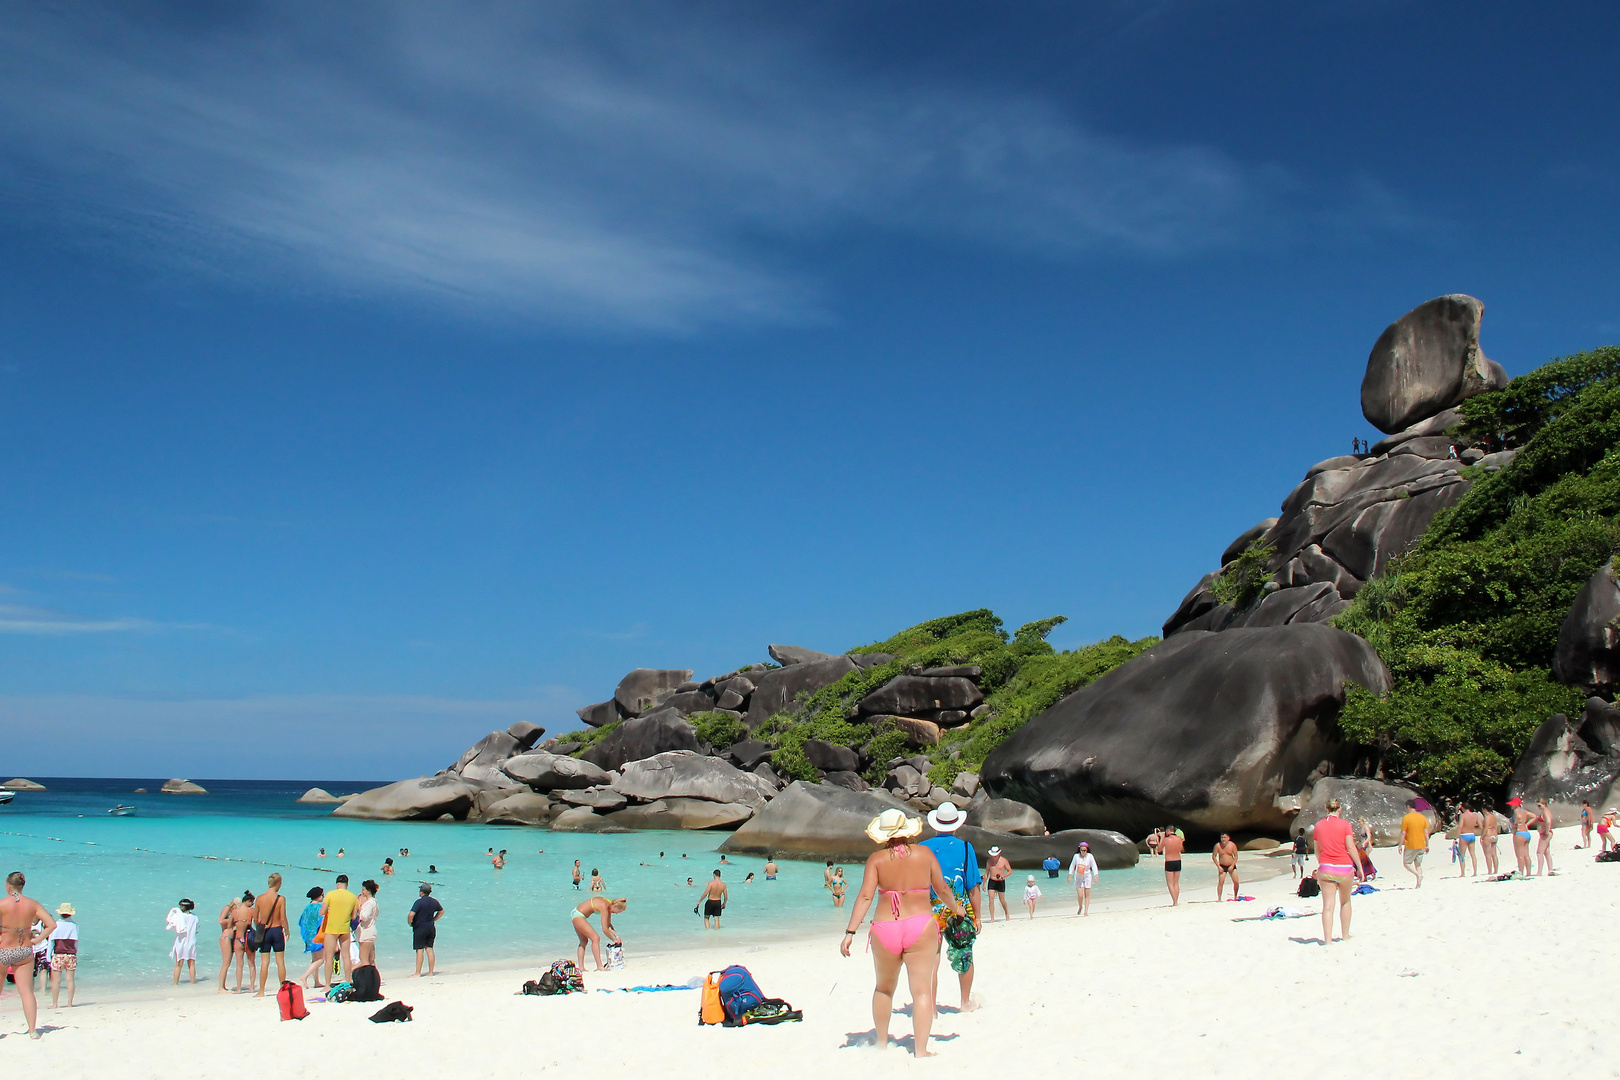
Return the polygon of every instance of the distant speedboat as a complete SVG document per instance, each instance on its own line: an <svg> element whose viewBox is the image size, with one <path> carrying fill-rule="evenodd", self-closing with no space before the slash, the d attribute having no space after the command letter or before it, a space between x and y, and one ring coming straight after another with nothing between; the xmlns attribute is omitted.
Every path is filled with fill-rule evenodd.
<svg viewBox="0 0 1620 1080"><path fill-rule="evenodd" d="M0 806L11 802L15 796L14 792L7 790L0 790Z"/></svg>
<svg viewBox="0 0 1620 1080"><path fill-rule="evenodd" d="M120 804L106 811L110 816L130 816L136 813L137 807Z"/></svg>

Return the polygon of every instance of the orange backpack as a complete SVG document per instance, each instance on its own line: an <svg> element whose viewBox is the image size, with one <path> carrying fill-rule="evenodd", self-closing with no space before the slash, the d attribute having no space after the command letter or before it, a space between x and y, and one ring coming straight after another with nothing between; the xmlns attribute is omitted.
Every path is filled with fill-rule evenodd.
<svg viewBox="0 0 1620 1080"><path fill-rule="evenodd" d="M718 1025L723 1023L726 1018L720 995L720 983L723 972L716 971L711 973L705 978L701 993L699 1020L700 1025Z"/></svg>

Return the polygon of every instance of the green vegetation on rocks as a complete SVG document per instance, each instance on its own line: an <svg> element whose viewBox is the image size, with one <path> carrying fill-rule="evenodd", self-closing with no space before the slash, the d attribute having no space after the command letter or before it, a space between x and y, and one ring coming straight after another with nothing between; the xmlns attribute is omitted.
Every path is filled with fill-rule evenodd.
<svg viewBox="0 0 1620 1080"><path fill-rule="evenodd" d="M1514 460L1499 472L1483 472L1458 504L1438 516L1412 552L1391 562L1383 577L1367 583L1335 624L1370 641L1394 675L1394 689L1382 699L1351 686L1340 722L1345 734L1369 748L1368 770L1377 775L1410 780L1443 798L1497 795L1538 725L1552 712L1578 712L1584 695L1551 679L1550 664L1560 625L1574 598L1597 568L1620 551L1620 347L1563 358L1463 404L1454 438L1487 450L1516 449Z"/></svg>
<svg viewBox="0 0 1620 1080"><path fill-rule="evenodd" d="M1270 577L1268 564L1275 553L1275 546L1271 542L1258 539L1251 542L1239 556L1224 567L1211 584L1210 590L1219 602L1230 605L1235 610L1242 610L1261 596Z"/></svg>

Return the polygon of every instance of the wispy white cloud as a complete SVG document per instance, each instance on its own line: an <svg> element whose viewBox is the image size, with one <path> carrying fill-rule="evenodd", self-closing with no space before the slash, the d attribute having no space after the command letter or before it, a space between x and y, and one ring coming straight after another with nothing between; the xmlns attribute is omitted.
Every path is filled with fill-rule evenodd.
<svg viewBox="0 0 1620 1080"><path fill-rule="evenodd" d="M596 5L281 5L199 27L128 19L91 4L12 9L0 29L0 177L13 212L68 214L142 253L274 285L416 297L551 321L679 331L708 323L816 318L817 283L781 266L783 244L855 230L898 230L1065 256L1102 247L1163 257L1257 238L1288 227L1287 178L1275 169L1250 167L1206 146L1145 146L1098 132L1044 100L990 89L858 76L803 44L717 24L683 9L604 9Z"/></svg>
<svg viewBox="0 0 1620 1080"><path fill-rule="evenodd" d="M162 624L135 618L95 618L30 606L11 604L0 604L0 634L17 634L47 636L61 636L117 632L148 631L159 629Z"/></svg>

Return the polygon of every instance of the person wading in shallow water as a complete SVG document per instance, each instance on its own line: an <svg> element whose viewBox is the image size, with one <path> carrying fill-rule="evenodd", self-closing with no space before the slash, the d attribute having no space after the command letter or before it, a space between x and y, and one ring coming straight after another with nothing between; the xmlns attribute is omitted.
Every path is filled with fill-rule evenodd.
<svg viewBox="0 0 1620 1080"><path fill-rule="evenodd" d="M721 917L729 898L727 888L721 877L721 871L717 869L713 873L713 879L706 885L701 899L703 920L706 929L719 930Z"/></svg>
<svg viewBox="0 0 1620 1080"><path fill-rule="evenodd" d="M37 1004L32 981L35 943L48 937L56 926L56 920L38 903L22 894L27 881L21 872L11 872L6 879L6 895L0 902L0 996L4 990L4 975L8 970L12 973L22 1003L29 1038L38 1040L41 1036L36 1027ZM43 926L37 935L34 927L36 922Z"/></svg>
<svg viewBox="0 0 1620 1080"><path fill-rule="evenodd" d="M1179 905L1179 892L1182 861L1185 845L1183 838L1177 830L1171 828L1161 840L1160 851L1164 858L1164 869L1168 891L1172 899L1172 906Z"/></svg>

